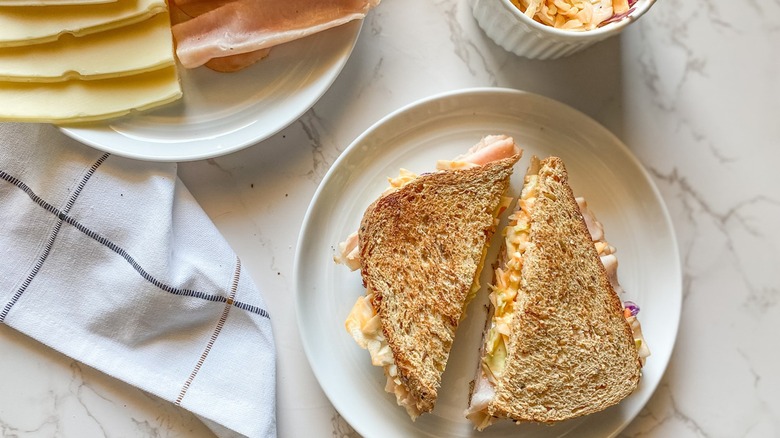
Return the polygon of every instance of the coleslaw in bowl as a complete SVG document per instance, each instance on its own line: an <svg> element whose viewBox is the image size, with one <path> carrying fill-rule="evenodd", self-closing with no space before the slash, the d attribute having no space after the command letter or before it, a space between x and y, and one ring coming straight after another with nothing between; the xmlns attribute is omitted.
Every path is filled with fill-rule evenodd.
<svg viewBox="0 0 780 438"><path fill-rule="evenodd" d="M556 59L574 54L610 37L617 35L649 10L656 0L470 0L473 14L482 30L497 44L506 50L520 56L535 59Z"/></svg>

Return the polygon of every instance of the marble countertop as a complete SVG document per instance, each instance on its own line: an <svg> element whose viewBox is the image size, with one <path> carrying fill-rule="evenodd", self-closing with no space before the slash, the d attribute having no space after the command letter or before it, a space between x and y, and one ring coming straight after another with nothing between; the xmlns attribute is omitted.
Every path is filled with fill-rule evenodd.
<svg viewBox="0 0 780 438"><path fill-rule="evenodd" d="M281 437L356 436L323 394L305 358L295 319L292 271L298 233L305 211L322 177L347 145L374 122L395 109L430 95L462 88L489 86L514 88L544 95L568 104L597 120L624 142L652 175L672 216L683 266L683 306L678 337L668 370L651 400L622 434L627 437L767 437L780 435L780 350L776 334L780 332L780 173L776 169L780 156L780 1L661 0L628 31L569 58L553 61L530 61L506 52L488 39L474 21L466 0L385 0L367 19L351 58L329 91L296 122L264 142L224 157L179 164L179 175L233 247L264 294L272 317L278 350L278 432ZM209 430L188 413L45 348L1 325L0 346L5 353L0 363L0 435L11 437L210 436Z"/></svg>

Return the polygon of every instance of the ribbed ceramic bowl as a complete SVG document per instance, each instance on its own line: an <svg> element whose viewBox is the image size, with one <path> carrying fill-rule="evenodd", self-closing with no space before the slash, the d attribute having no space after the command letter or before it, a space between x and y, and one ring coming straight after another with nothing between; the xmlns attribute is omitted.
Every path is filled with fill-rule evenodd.
<svg viewBox="0 0 780 438"><path fill-rule="evenodd" d="M656 0L637 0L630 14L619 20L589 31L574 31L557 29L534 20L525 15L509 0L470 0L473 13L479 25L492 40L507 51L532 59L554 59L571 55L607 38L618 34L647 11L654 4Z"/></svg>

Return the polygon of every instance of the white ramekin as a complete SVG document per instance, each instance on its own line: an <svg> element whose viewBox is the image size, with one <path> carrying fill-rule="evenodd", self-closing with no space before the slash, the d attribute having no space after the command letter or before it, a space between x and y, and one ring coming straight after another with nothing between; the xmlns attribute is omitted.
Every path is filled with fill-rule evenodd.
<svg viewBox="0 0 780 438"><path fill-rule="evenodd" d="M528 17L508 0L470 0L473 14L479 25L494 42L508 51L527 58L538 59L556 59L576 53L596 43L619 33L642 15L654 4L656 0L639 0L634 6L634 10L625 18L590 31L570 31L557 29L538 22Z"/></svg>

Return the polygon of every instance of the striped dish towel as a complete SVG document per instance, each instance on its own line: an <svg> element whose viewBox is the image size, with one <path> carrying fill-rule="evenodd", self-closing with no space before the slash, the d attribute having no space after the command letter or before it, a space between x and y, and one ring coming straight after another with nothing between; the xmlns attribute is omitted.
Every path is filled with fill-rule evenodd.
<svg viewBox="0 0 780 438"><path fill-rule="evenodd" d="M69 139L50 126L26 124L0 124L0 322L21 332L77 360L182 407L201 417L220 436L275 437L275 351L269 316L260 293L242 267L238 258L176 175L176 164L141 162L103 153Z"/></svg>

